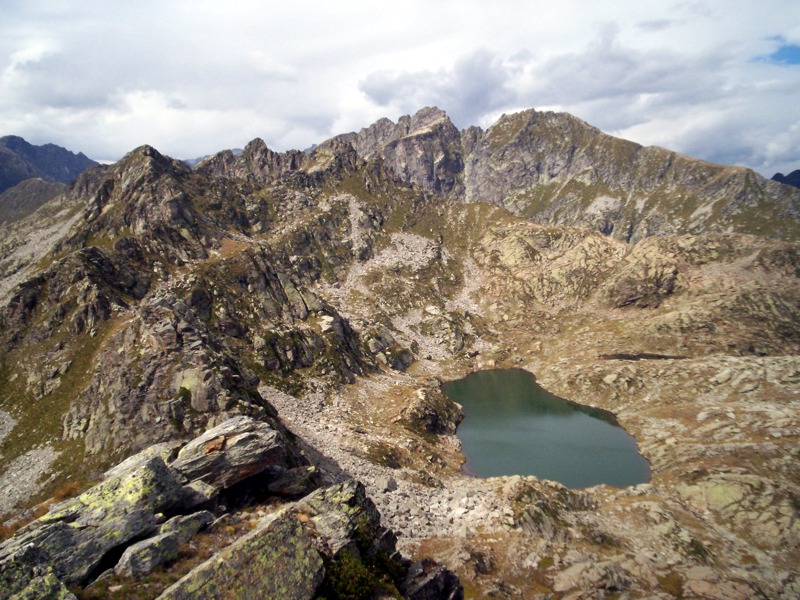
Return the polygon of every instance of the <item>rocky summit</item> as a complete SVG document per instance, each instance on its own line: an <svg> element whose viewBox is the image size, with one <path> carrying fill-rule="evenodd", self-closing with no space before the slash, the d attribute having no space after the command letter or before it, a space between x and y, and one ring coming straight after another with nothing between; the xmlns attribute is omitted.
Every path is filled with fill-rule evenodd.
<svg viewBox="0 0 800 600"><path fill-rule="evenodd" d="M114 164L92 166L30 214L0 224L0 534L0 598L707 598L797 598L800 585L800 191L739 167L716 165L611 137L568 114L528 111L501 117L491 128L458 130L440 109L429 109L332 138L307 151L275 152L257 138L240 152L222 151L191 167L146 145ZM634 438L653 471L649 484L572 489L533 477L475 478L461 471L465 458L456 434L463 410L441 393L440 383L477 370L510 367L528 369L545 389L571 401L609 411Z"/></svg>

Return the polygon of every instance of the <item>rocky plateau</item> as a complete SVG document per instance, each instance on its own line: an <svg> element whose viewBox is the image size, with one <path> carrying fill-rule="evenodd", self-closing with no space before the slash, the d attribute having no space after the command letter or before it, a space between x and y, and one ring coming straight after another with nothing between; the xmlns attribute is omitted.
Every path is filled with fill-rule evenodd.
<svg viewBox="0 0 800 600"><path fill-rule="evenodd" d="M263 598L797 598L800 590L800 191L738 167L715 165L609 136L569 115L532 111L503 116L491 128L458 130L443 111L430 108L333 138L306 152L275 153L257 138L238 153L223 150L191 168L144 145L114 164L93 166L29 216L2 225L0 248L0 518L4 519L0 597ZM461 471L465 459L456 433L462 409L443 395L439 384L481 368L527 368L547 390L572 401L612 411L652 466L652 482L622 489L604 485L579 490L531 477L474 478Z"/></svg>

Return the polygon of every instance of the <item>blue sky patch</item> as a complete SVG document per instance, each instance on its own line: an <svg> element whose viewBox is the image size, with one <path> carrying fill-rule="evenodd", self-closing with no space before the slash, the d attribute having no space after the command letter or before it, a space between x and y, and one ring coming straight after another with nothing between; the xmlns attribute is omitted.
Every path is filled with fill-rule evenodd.
<svg viewBox="0 0 800 600"><path fill-rule="evenodd" d="M767 57L773 62L794 65L800 64L800 46L796 45L785 45L780 47L777 51Z"/></svg>
<svg viewBox="0 0 800 600"><path fill-rule="evenodd" d="M780 37L770 38L780 43L778 49L767 55L763 55L758 58L761 61L784 65L796 65L800 64L800 45L786 43L786 40Z"/></svg>

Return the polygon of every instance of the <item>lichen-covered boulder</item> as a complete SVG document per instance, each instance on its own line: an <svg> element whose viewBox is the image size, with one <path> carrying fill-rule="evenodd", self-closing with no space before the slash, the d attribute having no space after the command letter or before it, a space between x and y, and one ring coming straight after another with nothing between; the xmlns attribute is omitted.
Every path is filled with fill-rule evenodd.
<svg viewBox="0 0 800 600"><path fill-rule="evenodd" d="M157 531L163 513L172 514L213 501L220 491L267 470L272 475L260 482L267 492L298 495L315 487L314 468L298 467L283 434L266 424L247 417L235 417L201 435L178 450L181 442L166 442L146 449L107 472L104 481L77 497L52 507L49 513L22 529L11 539L0 545L0 558L8 556L31 544L45 551L52 560L56 574L67 583L83 583L91 578L109 551L122 548L134 541ZM126 572L137 573L136 559L143 564L168 559L176 552L165 550L166 540L160 540L160 545L131 548L132 557L149 552L159 554L160 558L137 558L119 567ZM175 523L179 540L187 539L210 522L210 512ZM164 461L174 459L168 467ZM166 535L168 528L159 532Z"/></svg>
<svg viewBox="0 0 800 600"><path fill-rule="evenodd" d="M173 561L178 557L180 540L178 534L174 532L167 532L138 542L128 547L123 554L115 568L115 574L128 577L133 577L151 572L157 566Z"/></svg>
<svg viewBox="0 0 800 600"><path fill-rule="evenodd" d="M283 436L269 425L246 416L237 416L209 430L183 447L178 454L177 458L170 466L189 482L199 480L217 489L223 489L272 467L282 472L292 467Z"/></svg>
<svg viewBox="0 0 800 600"><path fill-rule="evenodd" d="M303 524L291 510L284 510L267 518L254 530L192 571L164 592L159 598L166 600L188 600L253 598L281 600L311 600L324 577L324 566L322 557L315 546L314 540L306 531Z"/></svg>
<svg viewBox="0 0 800 600"><path fill-rule="evenodd" d="M393 533L380 526L380 513L374 504L367 495L364 486L358 482L352 480L319 490L297 502L297 510L309 516L314 526L316 535L325 541L324 547L328 555L332 557L355 540L371 540L369 548L360 548L374 554L381 550L390 555L394 554L396 540Z"/></svg>
<svg viewBox="0 0 800 600"><path fill-rule="evenodd" d="M180 496L181 486L161 458L155 455L133 470L120 473L91 488L77 497L52 507L49 513L20 530L15 536L0 545L0 558L31 544L45 550L51 558L57 574L67 583L85 581L99 564L108 551L156 529L158 522L157 515L174 505Z"/></svg>
<svg viewBox="0 0 800 600"><path fill-rule="evenodd" d="M184 443L180 441L170 441L154 444L131 456L104 473L103 479L108 479L130 471L144 464L151 458L155 456L159 456L168 464L176 458L179 449Z"/></svg>
<svg viewBox="0 0 800 600"><path fill-rule="evenodd" d="M177 535L179 542L186 542L199 532L202 529L206 527L214 521L214 515L208 511L201 511L188 515L180 515L172 518L160 526L159 532L162 534L169 533L173 533Z"/></svg>
<svg viewBox="0 0 800 600"><path fill-rule="evenodd" d="M12 599L17 600L75 600L75 596L67 589L56 575L49 557L46 552L32 545L28 545L15 552L0 559L0 600Z"/></svg>
<svg viewBox="0 0 800 600"><path fill-rule="evenodd" d="M401 569L402 563L394 548L395 537L380 526L380 516L361 483L350 481L319 490L267 517L251 532L192 571L162 594L161 599L182 600L257 598L282 600L311 599L317 596L328 567L334 568L338 558L346 554L348 559L374 564L377 555Z"/></svg>

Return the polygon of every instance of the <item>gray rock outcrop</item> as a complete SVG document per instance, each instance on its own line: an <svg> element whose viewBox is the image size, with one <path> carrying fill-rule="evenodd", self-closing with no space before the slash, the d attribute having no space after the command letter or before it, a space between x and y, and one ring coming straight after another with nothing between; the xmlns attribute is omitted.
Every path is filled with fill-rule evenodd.
<svg viewBox="0 0 800 600"><path fill-rule="evenodd" d="M156 567L175 560L178 555L180 539L177 533L168 532L140 541L126 548L115 569L115 574L127 577L134 577L149 573Z"/></svg>
<svg viewBox="0 0 800 600"><path fill-rule="evenodd" d="M159 596L164 600L260 598L280 600L293 599L311 599L332 590L341 598L357 588L362 595L379 586L381 574L391 581L391 570L406 570L406 566L395 550L393 534L380 526L380 515L360 483L348 482L321 489L267 517L251 532L189 573ZM421 600L431 598L461 598L461 587L456 577L441 566L432 563L425 569L427 576L421 576L415 569L404 582L412 593L408 597Z"/></svg>
<svg viewBox="0 0 800 600"><path fill-rule="evenodd" d="M106 479L77 497L52 507L48 513L22 529L0 546L0 560L31 546L41 549L51 558L57 575L67 583L82 583L90 579L109 553L113 550L126 547L131 541L156 532L163 515L198 504L213 498L221 491L247 478L263 474L269 468L293 495L300 489L295 481L287 481L286 473L297 468L280 434L268 425L246 417L235 417L187 444L168 467L162 457L174 454L173 444L160 444L128 459L116 468L109 470ZM164 523L158 537L147 539L126 550L125 560L118 572L133 575L150 570L157 564L175 558L178 543L189 538L212 519L210 513L202 512L195 515L178 517ZM278 494L285 488L278 483L272 493ZM311 487L315 483L306 477L305 484Z"/></svg>
<svg viewBox="0 0 800 600"><path fill-rule="evenodd" d="M218 491L270 468L285 470L288 458L287 448L281 434L268 425L243 416L233 418L218 426L209 430L183 447L179 452L171 467L188 482L200 480Z"/></svg>
<svg viewBox="0 0 800 600"><path fill-rule="evenodd" d="M153 457L139 467L106 480L75 498L53 507L47 514L22 529L12 538L0 546L0 558L30 545L43 549L51 557L57 574L67 583L85 582L110 550L125 545L128 541L155 530L157 526L157 515L171 507L179 498L181 486L161 458Z"/></svg>
<svg viewBox="0 0 800 600"><path fill-rule="evenodd" d="M0 558L0 600L75 600L75 596L67 589L57 575L50 559L46 552L33 545L28 545Z"/></svg>
<svg viewBox="0 0 800 600"><path fill-rule="evenodd" d="M175 443L157 444L108 471L105 480L77 497L52 507L50 512L25 527L0 546L2 598L73 598L61 583L85 585L111 566L115 555L120 557L112 571L117 577L137 578L179 558L179 548L215 519L208 510L185 515L187 488L192 483L211 497L247 480L258 480L269 495L288 491L294 496L314 483L313 468L293 466L282 435L267 424L241 416L232 418L184 445L177 453ZM315 492L266 516L253 530L192 571L165 592L163 598L314 598L325 589L347 589L353 576L360 589L377 589L383 585L400 585L399 573L406 573L409 564L396 552L394 534L381 526L379 512L360 483L351 480ZM414 574L405 585L414 590L446 589L454 593L460 589L457 577L435 564L424 575ZM415 593L414 598L434 597Z"/></svg>

